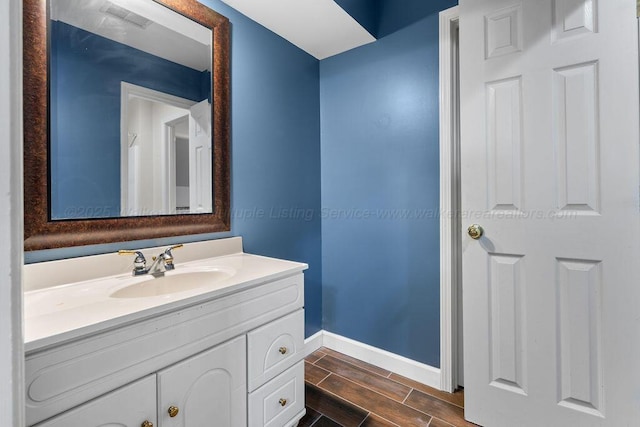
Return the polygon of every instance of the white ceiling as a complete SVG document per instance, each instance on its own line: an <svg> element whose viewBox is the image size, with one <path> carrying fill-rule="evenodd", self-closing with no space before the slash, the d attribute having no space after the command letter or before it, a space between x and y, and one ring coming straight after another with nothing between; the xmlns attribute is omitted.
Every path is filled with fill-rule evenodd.
<svg viewBox="0 0 640 427"><path fill-rule="evenodd" d="M61 21L90 32L199 71L211 70L212 34L211 30L157 3L126 0L55 0L51 2L51 19ZM152 21L145 29L104 12L109 3Z"/></svg>
<svg viewBox="0 0 640 427"><path fill-rule="evenodd" d="M375 41L374 37L369 33L354 19L332 0L221 0L258 23L269 29L318 59L323 59Z"/></svg>

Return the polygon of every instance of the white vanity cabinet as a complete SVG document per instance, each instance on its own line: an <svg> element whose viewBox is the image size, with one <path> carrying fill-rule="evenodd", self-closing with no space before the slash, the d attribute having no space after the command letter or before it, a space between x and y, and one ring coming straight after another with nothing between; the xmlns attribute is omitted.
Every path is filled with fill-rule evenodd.
<svg viewBox="0 0 640 427"><path fill-rule="evenodd" d="M304 343L304 308L303 276L299 271L288 277L231 290L225 294L191 300L186 304L118 325L39 349L28 349L26 357L26 403L27 425L41 427L125 426L130 427L188 427L213 426L220 427L295 426L304 413L303 347Z"/></svg>

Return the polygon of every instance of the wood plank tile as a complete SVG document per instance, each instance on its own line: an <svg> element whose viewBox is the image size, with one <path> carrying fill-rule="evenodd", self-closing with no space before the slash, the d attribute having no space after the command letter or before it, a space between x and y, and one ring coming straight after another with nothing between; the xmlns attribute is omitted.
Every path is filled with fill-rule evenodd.
<svg viewBox="0 0 640 427"><path fill-rule="evenodd" d="M362 409L329 393L324 392L314 385L307 383L305 387L306 406L311 408L330 418L344 427L358 427L368 414L368 411Z"/></svg>
<svg viewBox="0 0 640 427"><path fill-rule="evenodd" d="M454 426L439 419L434 417L429 425L429 427L454 427Z"/></svg>
<svg viewBox="0 0 640 427"><path fill-rule="evenodd" d="M323 347L322 351L336 358L352 364L359 367L384 377L388 377L391 373L390 371L380 368L374 365L368 363L346 355L330 349Z"/></svg>
<svg viewBox="0 0 640 427"><path fill-rule="evenodd" d="M316 385L330 374L330 372L317 366L305 361L305 381L310 383Z"/></svg>
<svg viewBox="0 0 640 427"><path fill-rule="evenodd" d="M371 412L368 417L363 422L360 427L401 427L396 424L382 418L378 416Z"/></svg>
<svg viewBox="0 0 640 427"><path fill-rule="evenodd" d="M435 389L426 385L391 372L389 378L427 394L461 407L464 407L464 391L460 390L453 393L449 393Z"/></svg>
<svg viewBox="0 0 640 427"><path fill-rule="evenodd" d="M474 424L467 422L464 418L464 410L458 406L449 403L429 395L416 390L413 390L404 403L408 406L433 416L449 423L457 427L463 427L474 426Z"/></svg>
<svg viewBox="0 0 640 427"><path fill-rule="evenodd" d="M304 417L300 420L297 426L298 427L310 427L323 415L318 412L308 407L306 407L306 413Z"/></svg>
<svg viewBox="0 0 640 427"><path fill-rule="evenodd" d="M374 375L369 371L338 359L330 355L328 355L317 362L315 366L323 368L326 370L337 374L359 384L395 400L402 403L412 389L407 386L381 376Z"/></svg>
<svg viewBox="0 0 640 427"><path fill-rule="evenodd" d="M305 360L311 363L314 363L326 355L327 354L321 350L323 349L319 349L305 357Z"/></svg>
<svg viewBox="0 0 640 427"><path fill-rule="evenodd" d="M332 374L323 381L319 383L318 387L328 391L368 411L376 412L374 413L403 427L426 427L431 420L431 416L411 408L378 393L363 387L338 375Z"/></svg>
<svg viewBox="0 0 640 427"><path fill-rule="evenodd" d="M341 425L328 418L324 416L322 416L314 425L313 423L313 427L342 427Z"/></svg>

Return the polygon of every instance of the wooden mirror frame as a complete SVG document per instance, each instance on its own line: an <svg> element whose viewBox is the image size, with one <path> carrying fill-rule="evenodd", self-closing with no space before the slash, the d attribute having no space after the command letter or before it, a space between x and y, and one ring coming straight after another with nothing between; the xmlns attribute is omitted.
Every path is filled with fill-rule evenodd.
<svg viewBox="0 0 640 427"><path fill-rule="evenodd" d="M213 167L212 175L214 193L213 214L188 214L98 219L74 219L50 221L49 144L49 121L48 26L47 0L24 0L23 15L24 69L23 73L24 145L24 247L26 251L118 242L225 231L230 231L230 121L229 20L195 0L152 0L179 13L212 30L213 35L212 72L213 103L212 107Z"/></svg>

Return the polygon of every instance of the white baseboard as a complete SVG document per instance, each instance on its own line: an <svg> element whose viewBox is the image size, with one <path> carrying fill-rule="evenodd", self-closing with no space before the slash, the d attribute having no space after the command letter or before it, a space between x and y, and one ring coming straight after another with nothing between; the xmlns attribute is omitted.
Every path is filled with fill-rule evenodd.
<svg viewBox="0 0 640 427"><path fill-rule="evenodd" d="M323 346L323 330L321 330L316 333L304 341L305 347L305 352L304 350L305 357L317 350Z"/></svg>
<svg viewBox="0 0 640 427"><path fill-rule="evenodd" d="M406 377L437 389L441 390L441 373L439 369L369 345L323 330L317 333L305 340L305 354L309 354L323 346Z"/></svg>

